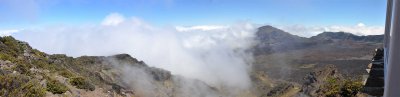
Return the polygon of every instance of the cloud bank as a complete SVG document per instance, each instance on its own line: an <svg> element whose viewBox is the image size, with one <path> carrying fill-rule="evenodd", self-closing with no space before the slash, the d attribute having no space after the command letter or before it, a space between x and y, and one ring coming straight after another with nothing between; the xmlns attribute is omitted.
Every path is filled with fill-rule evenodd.
<svg viewBox="0 0 400 97"><path fill-rule="evenodd" d="M384 34L384 27L382 26L369 26L363 23L358 23L358 24L351 26L341 26L337 25L325 26L313 26L295 25L289 25L281 26L277 25L276 27L277 27L293 34L305 37L309 37L314 36L320 33L329 31L332 32L338 32L340 31L352 33L356 35L379 35Z"/></svg>
<svg viewBox="0 0 400 97"><path fill-rule="evenodd" d="M127 18L120 14L116 13L112 13L103 20L102 24L81 26L51 26L38 29L28 29L22 30L15 34L13 34L16 38L30 43L33 47L48 53L63 53L74 56L91 55L111 55L121 53L127 53L145 62L149 65L168 70L174 74L203 81L212 86L217 87L221 86L225 87L243 89L250 87L251 83L248 73L252 58L251 53L245 52L252 44L252 38L257 27L249 23L243 22L237 23L230 25L213 27L209 26L191 27L155 27L144 21L135 17Z"/></svg>

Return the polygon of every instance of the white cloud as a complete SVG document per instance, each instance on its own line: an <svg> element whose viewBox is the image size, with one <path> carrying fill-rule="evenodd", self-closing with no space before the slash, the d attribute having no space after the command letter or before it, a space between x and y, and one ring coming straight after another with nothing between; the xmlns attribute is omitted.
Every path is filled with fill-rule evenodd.
<svg viewBox="0 0 400 97"><path fill-rule="evenodd" d="M13 34L14 33L18 32L20 30L0 30L0 36L9 36Z"/></svg>
<svg viewBox="0 0 400 97"><path fill-rule="evenodd" d="M200 30L204 31L211 30L226 29L228 27L226 26L212 25L201 25L199 26L189 26L191 27L177 26L175 27L177 30L182 32L196 30Z"/></svg>
<svg viewBox="0 0 400 97"><path fill-rule="evenodd" d="M369 26L363 23L359 23L353 26L343 26L339 25L323 26L313 26L295 25L291 25L279 26L275 26L286 31L293 34L305 37L310 37L326 31L337 32L341 31L346 32L352 33L356 35L379 35L384 34L384 27L382 26Z"/></svg>
<svg viewBox="0 0 400 97"><path fill-rule="evenodd" d="M46 27L39 29L27 29L13 35L18 39L28 42L32 46L48 53L63 53L74 56L89 55L109 55L121 53L127 53L147 63L151 66L162 68L170 71L174 74L181 75L185 77L202 80L212 86L225 86L229 89L243 89L249 87L251 84L248 72L252 57L246 50L251 46L253 37L256 27L249 23L240 23L224 26L196 26L184 28L171 28L155 27L137 18L133 18L125 19L125 17L117 13L113 13L106 17L104 21L101 25L91 26L56 26Z"/></svg>
<svg viewBox="0 0 400 97"><path fill-rule="evenodd" d="M363 23L358 23L357 26L360 27L365 27L365 24Z"/></svg>
<svg viewBox="0 0 400 97"><path fill-rule="evenodd" d="M119 24L125 21L125 17L118 13L112 13L106 17L101 24L104 25L114 25L114 26Z"/></svg>

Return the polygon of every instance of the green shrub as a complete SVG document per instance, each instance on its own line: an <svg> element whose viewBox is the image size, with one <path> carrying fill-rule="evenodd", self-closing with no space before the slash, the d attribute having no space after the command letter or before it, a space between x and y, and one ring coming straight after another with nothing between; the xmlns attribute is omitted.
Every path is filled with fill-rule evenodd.
<svg viewBox="0 0 400 97"><path fill-rule="evenodd" d="M22 89L24 92L23 97L44 97L46 93L44 88L40 85L38 81L31 81L29 82L22 87Z"/></svg>
<svg viewBox="0 0 400 97"><path fill-rule="evenodd" d="M44 58L47 59L45 58L46 54L36 49L32 49L33 54L38 57Z"/></svg>
<svg viewBox="0 0 400 97"><path fill-rule="evenodd" d="M2 42L6 45L10 47L17 47L17 40L15 39L11 36L5 36L1 38L1 42Z"/></svg>
<svg viewBox="0 0 400 97"><path fill-rule="evenodd" d="M345 97L355 97L355 96L362 88L362 82L354 80L348 79L340 80L336 78L327 78L326 82L322 87L324 91L323 92L325 96L330 97L335 97L339 95Z"/></svg>
<svg viewBox="0 0 400 97"><path fill-rule="evenodd" d="M43 97L45 94L45 89L40 85L38 80L33 79L29 79L28 77L24 75L7 74L5 75L0 75L0 96L7 97Z"/></svg>
<svg viewBox="0 0 400 97"><path fill-rule="evenodd" d="M70 78L70 83L80 89L84 89L92 91L95 90L95 86L89 82L89 81L82 77L72 77L74 78Z"/></svg>
<svg viewBox="0 0 400 97"><path fill-rule="evenodd" d="M47 87L46 85L47 89L46 90L53 93L54 94L60 94L64 93L69 90L68 87L67 87L63 84L56 80L49 80L51 81L47 82Z"/></svg>
<svg viewBox="0 0 400 97"><path fill-rule="evenodd" d="M15 58L9 55L4 53L0 53L0 60L7 60L12 62L16 60Z"/></svg>
<svg viewBox="0 0 400 97"><path fill-rule="evenodd" d="M338 79L334 78L327 78L326 82L323 86L324 89L328 91L324 91L324 94L328 97L333 97L338 94L340 93L340 81Z"/></svg>
<svg viewBox="0 0 400 97"><path fill-rule="evenodd" d="M28 66L25 64L17 64L14 68L14 70L20 72L21 74L25 74L29 75L30 71L29 72L30 66Z"/></svg>
<svg viewBox="0 0 400 97"><path fill-rule="evenodd" d="M344 84L342 88L342 92L341 95L345 97L354 97L358 92L359 90L360 92L363 86L362 82L353 80L346 80L345 79Z"/></svg>
<svg viewBox="0 0 400 97"><path fill-rule="evenodd" d="M75 75L71 72L65 69L63 69L58 73L62 76L68 78L74 77Z"/></svg>
<svg viewBox="0 0 400 97"><path fill-rule="evenodd" d="M31 63L36 66L43 69L46 69L52 72L56 72L61 70L64 68L58 65L49 63L49 62L42 60L32 60Z"/></svg>
<svg viewBox="0 0 400 97"><path fill-rule="evenodd" d="M10 53L15 54L15 55L20 52L22 52L22 48L19 44L17 40L10 36L5 36L1 38L0 39L1 43L2 42L11 49Z"/></svg>

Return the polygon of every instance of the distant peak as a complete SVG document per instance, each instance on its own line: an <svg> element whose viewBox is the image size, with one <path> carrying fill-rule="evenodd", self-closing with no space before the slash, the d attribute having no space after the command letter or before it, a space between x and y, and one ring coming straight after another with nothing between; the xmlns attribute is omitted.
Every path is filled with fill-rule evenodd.
<svg viewBox="0 0 400 97"><path fill-rule="evenodd" d="M259 27L258 30L278 30L283 31L279 29L269 25L264 25L266 26Z"/></svg>
<svg viewBox="0 0 400 97"><path fill-rule="evenodd" d="M324 34L343 34L350 35L354 35L354 34L347 32L340 31L338 32L324 32L317 35Z"/></svg>
<svg viewBox="0 0 400 97"><path fill-rule="evenodd" d="M376 42L378 43L383 41L383 35L375 35L359 36L348 32L344 32L340 31L342 32L324 32L310 38L319 40L323 39L321 40L350 40L354 41L371 42Z"/></svg>
<svg viewBox="0 0 400 97"><path fill-rule="evenodd" d="M340 31L341 32L324 32L317 35L314 37L319 37L334 38L341 38L352 37L356 37L357 35L352 34L352 33Z"/></svg>

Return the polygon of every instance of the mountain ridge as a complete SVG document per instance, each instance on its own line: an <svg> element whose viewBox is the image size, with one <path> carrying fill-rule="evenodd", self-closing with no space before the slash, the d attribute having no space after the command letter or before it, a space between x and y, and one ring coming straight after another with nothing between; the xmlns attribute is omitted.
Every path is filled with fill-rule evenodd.
<svg viewBox="0 0 400 97"><path fill-rule="evenodd" d="M291 34L290 33L274 27L267 25L259 28L256 33L256 37L255 40L257 41L257 45L255 47L255 54L270 54L276 52L282 52L291 50L302 49L323 45L334 43L342 42L353 43L357 42L359 43L363 42L378 43L382 43L383 41L383 35L371 35L361 36L355 35L351 33L345 32L323 32L309 38L299 36Z"/></svg>

